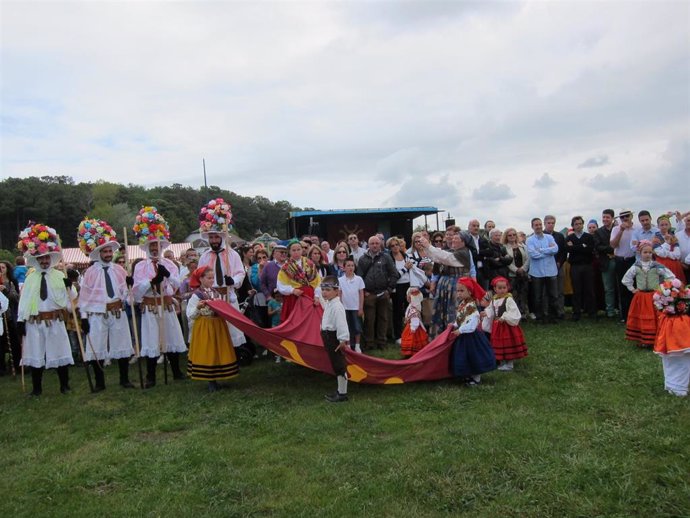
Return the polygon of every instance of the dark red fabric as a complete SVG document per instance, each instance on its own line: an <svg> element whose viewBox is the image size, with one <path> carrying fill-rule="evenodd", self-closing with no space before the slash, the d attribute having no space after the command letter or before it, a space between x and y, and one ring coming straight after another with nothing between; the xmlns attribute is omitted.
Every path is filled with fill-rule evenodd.
<svg viewBox="0 0 690 518"><path fill-rule="evenodd" d="M315 307L312 300L306 297L298 297L294 308L288 319L279 326L267 329L259 327L251 320L223 300L208 301L208 305L220 316L242 331L257 343L277 354L298 364L329 374L334 374L320 335L320 324L323 311L320 305ZM348 376L351 381L372 384L391 384L442 379L451 377L449 366L450 349L455 338L447 329L409 360L388 360L357 353L348 348L344 351L348 365Z"/></svg>

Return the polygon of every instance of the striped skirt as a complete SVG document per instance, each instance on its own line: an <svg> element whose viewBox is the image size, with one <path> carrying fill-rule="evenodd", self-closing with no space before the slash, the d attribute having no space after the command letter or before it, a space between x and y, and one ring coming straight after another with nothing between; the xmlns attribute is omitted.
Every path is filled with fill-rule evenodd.
<svg viewBox="0 0 690 518"><path fill-rule="evenodd" d="M199 316L194 322L188 356L188 365L187 372L189 377L194 380L213 381L230 379L240 374L236 356L227 326L224 320L218 317Z"/></svg>
<svg viewBox="0 0 690 518"><path fill-rule="evenodd" d="M658 326L658 313L653 304L653 291L639 291L635 293L631 303L626 324L626 339L632 341L645 345L654 345Z"/></svg>
<svg viewBox="0 0 690 518"><path fill-rule="evenodd" d="M512 326L507 323L495 319L492 324L491 335L490 341L497 361L507 361L519 359L527 356L528 352L523 333L519 326Z"/></svg>

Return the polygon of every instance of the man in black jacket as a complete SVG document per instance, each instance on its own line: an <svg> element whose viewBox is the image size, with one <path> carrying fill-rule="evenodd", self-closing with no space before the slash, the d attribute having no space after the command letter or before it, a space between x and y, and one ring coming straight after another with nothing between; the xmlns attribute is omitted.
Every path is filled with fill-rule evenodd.
<svg viewBox="0 0 690 518"><path fill-rule="evenodd" d="M596 318L597 311L594 293L594 283L593 264L595 243L592 235L584 231L584 219L580 216L574 216L571 221L573 232L566 237L566 245L568 252L568 261L571 267L570 272L573 289L573 311L572 320L578 322L583 308L592 318Z"/></svg>
<svg viewBox="0 0 690 518"><path fill-rule="evenodd" d="M371 236L368 241L369 248L365 254L358 260L357 273L365 282L364 301L364 337L366 346L370 348L375 347L382 349L386 344L386 336L387 332L390 301L390 294L395 288L399 275L396 269L394 261L390 255L382 252L382 241L376 236Z"/></svg>
<svg viewBox="0 0 690 518"><path fill-rule="evenodd" d="M611 231L614 225L614 218L615 214L612 209L605 209L602 213L602 226L599 227L594 234L595 250L598 255L605 297L606 315L610 318L616 316L617 298L617 285L615 271L614 251L610 244Z"/></svg>
<svg viewBox="0 0 690 518"><path fill-rule="evenodd" d="M477 276L477 282L481 285L484 290L488 289L488 282L484 266L484 260L486 255L490 255L489 246L489 241L480 235L480 224L478 220L474 219L469 221L468 226L468 231L462 233L463 239L470 250L475 267Z"/></svg>

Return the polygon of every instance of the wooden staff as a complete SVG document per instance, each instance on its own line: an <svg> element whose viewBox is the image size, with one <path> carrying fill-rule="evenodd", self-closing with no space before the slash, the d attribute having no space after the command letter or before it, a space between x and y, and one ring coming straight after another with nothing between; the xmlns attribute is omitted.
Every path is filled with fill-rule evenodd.
<svg viewBox="0 0 690 518"><path fill-rule="evenodd" d="M8 321L6 313L3 313L3 317L5 333L8 349L10 366L11 368L11 372L12 376L16 379L16 373L13 356L11 343L10 341L9 332Z"/></svg>
<svg viewBox="0 0 690 518"><path fill-rule="evenodd" d="M83 340L81 333L80 323L77 316L76 310L76 306L72 303L70 289L66 285L65 287L68 303L71 307L71 312L76 330L82 360L85 370L89 386L91 393L95 393L95 390L91 376L85 357L85 352ZM57 236L58 245L60 250L60 260L63 264L63 278L67 278L66 271L66 264L64 260L63 250L60 238L61 237Z"/></svg>
<svg viewBox="0 0 690 518"><path fill-rule="evenodd" d="M26 393L25 378L25 370L23 362L23 358L24 342L25 338L26 337L22 336L21 341L21 353L22 357L21 366L21 381L22 393Z"/></svg>
<svg viewBox="0 0 690 518"><path fill-rule="evenodd" d="M230 243L229 236L228 227L227 223L223 223L222 227L225 234L224 239L225 248L226 254L224 262L225 266L225 273L230 277L229 251L229 247ZM225 279L223 279L226 286L226 290L225 299L228 304L230 304L230 287L225 283Z"/></svg>
<svg viewBox="0 0 690 518"><path fill-rule="evenodd" d="M141 362L140 347L136 310L132 288L128 285L127 287L128 291L128 298L131 310L133 327L135 342L135 354L137 361L140 384L140 388L144 389L144 382L143 371ZM123 227L123 232L125 248L125 262L127 266L128 277L133 275L132 266L129 260L128 247L128 239L126 227Z"/></svg>
<svg viewBox="0 0 690 518"><path fill-rule="evenodd" d="M157 318L159 326L159 353L163 356L164 374L164 382L167 386L168 382L167 360L165 352L166 347L165 342L164 297L164 292L163 285L164 280L159 284L159 288L153 288L154 294L154 298L156 299L157 313ZM160 294L160 306L158 303L158 297ZM153 263L157 266L158 260ZM159 243L159 253L161 252Z"/></svg>

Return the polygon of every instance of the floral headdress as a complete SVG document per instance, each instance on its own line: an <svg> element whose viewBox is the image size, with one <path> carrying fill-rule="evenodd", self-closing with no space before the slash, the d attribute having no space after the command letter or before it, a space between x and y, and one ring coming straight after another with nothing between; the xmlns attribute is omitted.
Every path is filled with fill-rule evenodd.
<svg viewBox="0 0 690 518"><path fill-rule="evenodd" d="M37 257L51 253L59 253L61 250L59 242L59 237L56 230L43 224L37 223L29 222L29 226L19 233L19 241L16 248L25 255L29 255L33 257Z"/></svg>
<svg viewBox="0 0 690 518"><path fill-rule="evenodd" d="M656 309L667 315L676 316L686 314L690 314L690 286L683 286L679 279L675 278L673 279L664 281L655 292L653 296L653 303Z"/></svg>
<svg viewBox="0 0 690 518"><path fill-rule="evenodd" d="M77 236L80 250L92 260L97 260L99 251L108 246L118 250L119 244L117 240L116 233L108 223L102 220L91 219L87 218L79 224Z"/></svg>
<svg viewBox="0 0 690 518"><path fill-rule="evenodd" d="M226 202L221 198L217 198L209 201L206 205L202 207L199 213L200 232L203 238L207 238L209 233L215 233L226 234L231 227L233 219L230 204Z"/></svg>
<svg viewBox="0 0 690 518"><path fill-rule="evenodd" d="M164 218L157 211L156 207L150 206L144 206L139 212L136 217L133 231L138 241L140 247L146 247L149 242L160 241L163 246L169 245L170 235L168 224Z"/></svg>

